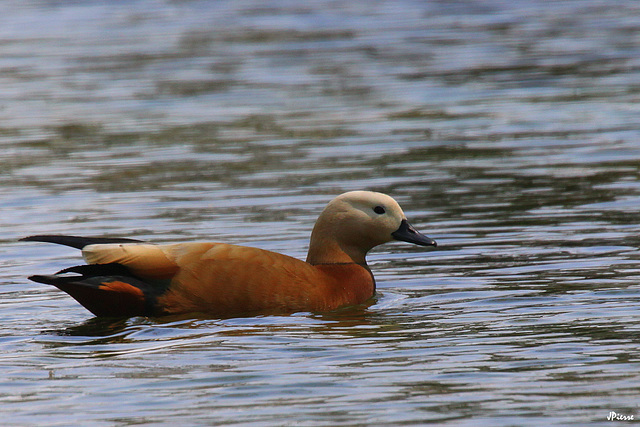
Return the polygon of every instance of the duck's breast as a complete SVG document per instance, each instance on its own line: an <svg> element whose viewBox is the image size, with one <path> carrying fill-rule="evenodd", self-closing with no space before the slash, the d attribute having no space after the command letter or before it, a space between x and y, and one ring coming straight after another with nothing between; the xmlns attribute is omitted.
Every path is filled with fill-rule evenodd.
<svg viewBox="0 0 640 427"><path fill-rule="evenodd" d="M317 300L324 300L324 307L318 307L322 310L332 310L343 306L360 304L371 298L375 292L375 280L368 266L355 263L338 263L334 264L321 264L314 266L325 276L331 278L324 281L326 285L322 291L323 295Z"/></svg>

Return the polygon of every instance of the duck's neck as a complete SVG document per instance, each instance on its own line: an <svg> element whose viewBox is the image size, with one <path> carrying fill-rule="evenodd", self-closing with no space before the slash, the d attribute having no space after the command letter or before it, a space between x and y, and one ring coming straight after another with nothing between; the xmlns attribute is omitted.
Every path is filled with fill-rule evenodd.
<svg viewBox="0 0 640 427"><path fill-rule="evenodd" d="M339 243L336 239L322 234L322 233L315 229L311 237L309 249L306 261L312 265L323 264L354 263L361 264L366 266L366 255L367 251L361 248Z"/></svg>

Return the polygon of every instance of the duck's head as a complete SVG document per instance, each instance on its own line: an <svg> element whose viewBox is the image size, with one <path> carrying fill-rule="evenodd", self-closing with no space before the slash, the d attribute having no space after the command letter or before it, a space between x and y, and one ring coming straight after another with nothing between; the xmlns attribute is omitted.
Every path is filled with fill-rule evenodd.
<svg viewBox="0 0 640 427"><path fill-rule="evenodd" d="M411 226L398 203L388 195L380 193L367 191L352 191L340 195L331 201L325 208L318 219L312 233L307 261L313 264L339 262L353 262L364 263L366 253L375 246L395 240L403 241L423 246L436 246L436 241L418 232Z"/></svg>

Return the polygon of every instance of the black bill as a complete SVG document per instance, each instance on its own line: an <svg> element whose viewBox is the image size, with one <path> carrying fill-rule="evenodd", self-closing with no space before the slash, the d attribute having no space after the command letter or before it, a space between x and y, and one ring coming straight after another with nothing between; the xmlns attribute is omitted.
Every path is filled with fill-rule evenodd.
<svg viewBox="0 0 640 427"><path fill-rule="evenodd" d="M436 241L422 234L416 230L410 225L406 219L403 219L400 226L392 235L396 240L403 241L411 243L422 246L437 246Z"/></svg>

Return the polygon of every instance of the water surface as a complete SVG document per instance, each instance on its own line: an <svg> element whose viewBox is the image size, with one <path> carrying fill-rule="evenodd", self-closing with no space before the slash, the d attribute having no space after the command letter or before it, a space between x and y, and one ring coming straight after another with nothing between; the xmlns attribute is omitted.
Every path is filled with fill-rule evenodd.
<svg viewBox="0 0 640 427"><path fill-rule="evenodd" d="M0 413L10 425L403 425L434 423L458 425L602 425L611 411L638 417L639 366L638 218L640 214L640 27L636 2L465 1L421 2L181 2L143 0L132 2L4 2L0 7L0 268ZM25 280L29 274L52 272L81 261L76 250L16 241L25 235L47 233L124 236L159 242L214 240L260 247L304 258L310 229L323 206L338 193L357 189L384 191L398 199L413 224L440 243L437 252L396 242L377 249L368 257L380 288L372 304L335 312L230 319L170 318L97 319L62 292Z"/></svg>

